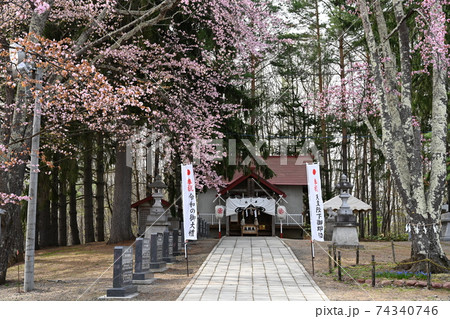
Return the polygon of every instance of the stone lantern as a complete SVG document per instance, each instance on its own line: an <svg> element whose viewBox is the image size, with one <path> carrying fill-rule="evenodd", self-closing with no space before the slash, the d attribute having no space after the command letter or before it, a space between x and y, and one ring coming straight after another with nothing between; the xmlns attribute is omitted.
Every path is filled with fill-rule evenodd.
<svg viewBox="0 0 450 319"><path fill-rule="evenodd" d="M333 231L332 241L334 246L359 246L356 217L351 210L347 202L350 196L349 192L353 186L350 182L347 181L347 176L343 174L339 183L336 188L339 189L340 193L339 197L340 197L342 201L342 205L338 211L336 218L336 222Z"/></svg>
<svg viewBox="0 0 450 319"><path fill-rule="evenodd" d="M151 227L150 231L146 231L146 237L150 237L151 233L163 233L168 230L169 223L167 214L164 214L164 209L161 202L163 196L162 190L167 188L167 185L164 184L160 175L157 175L154 182L149 185L149 187L154 189L152 196L154 200L154 203L150 209L150 213L147 217L146 228Z"/></svg>

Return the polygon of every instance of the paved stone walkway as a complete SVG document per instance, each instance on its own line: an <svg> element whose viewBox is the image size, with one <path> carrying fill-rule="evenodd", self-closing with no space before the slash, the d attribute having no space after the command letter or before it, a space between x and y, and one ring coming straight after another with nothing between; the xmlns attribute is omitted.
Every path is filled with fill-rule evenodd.
<svg viewBox="0 0 450 319"><path fill-rule="evenodd" d="M289 247L278 237L224 237L212 251L178 299L182 301L197 301L201 300L220 301L253 301L273 300L282 301L292 300L299 301L319 301L328 299L297 259Z"/></svg>

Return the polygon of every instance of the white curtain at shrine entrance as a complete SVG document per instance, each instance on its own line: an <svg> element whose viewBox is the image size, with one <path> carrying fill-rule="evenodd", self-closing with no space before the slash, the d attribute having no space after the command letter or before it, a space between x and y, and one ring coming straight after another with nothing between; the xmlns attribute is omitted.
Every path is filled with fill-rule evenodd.
<svg viewBox="0 0 450 319"><path fill-rule="evenodd" d="M250 198L228 198L226 201L226 216L229 216L237 214L237 208L243 209L247 209L250 205L256 208L263 208L263 212L270 215L275 215L275 205L276 203L274 199L258 198L254 198L248 197Z"/></svg>

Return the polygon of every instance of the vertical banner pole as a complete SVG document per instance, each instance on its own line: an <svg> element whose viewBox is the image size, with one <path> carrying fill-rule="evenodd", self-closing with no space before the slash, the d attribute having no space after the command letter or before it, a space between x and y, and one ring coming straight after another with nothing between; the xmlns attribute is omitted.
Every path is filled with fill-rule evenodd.
<svg viewBox="0 0 450 319"><path fill-rule="evenodd" d="M315 274L314 261L315 255L314 244L314 240L311 240L311 248L312 264L312 273L314 277Z"/></svg>

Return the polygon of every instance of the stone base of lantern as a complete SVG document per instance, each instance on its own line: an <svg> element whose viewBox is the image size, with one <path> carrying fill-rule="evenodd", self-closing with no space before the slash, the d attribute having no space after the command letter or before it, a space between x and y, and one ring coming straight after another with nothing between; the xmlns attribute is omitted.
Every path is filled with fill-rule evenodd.
<svg viewBox="0 0 450 319"><path fill-rule="evenodd" d="M334 246L341 247L352 247L359 246L358 233L357 226L353 225L351 226L347 226L335 225L333 231L332 242Z"/></svg>

